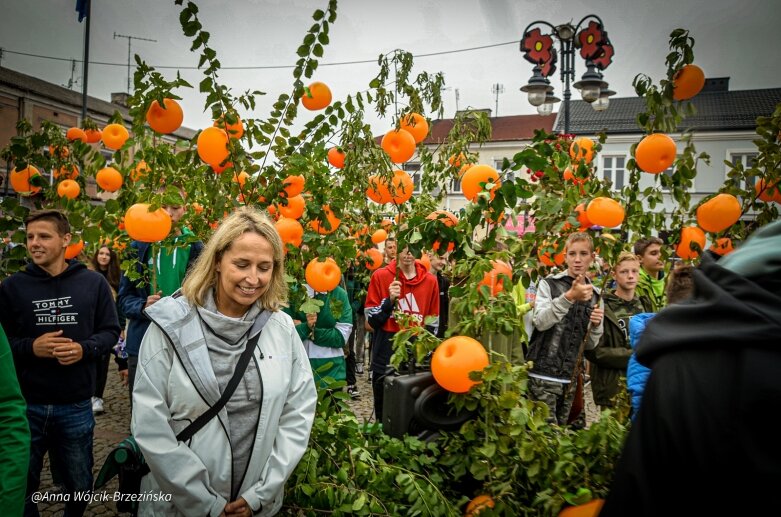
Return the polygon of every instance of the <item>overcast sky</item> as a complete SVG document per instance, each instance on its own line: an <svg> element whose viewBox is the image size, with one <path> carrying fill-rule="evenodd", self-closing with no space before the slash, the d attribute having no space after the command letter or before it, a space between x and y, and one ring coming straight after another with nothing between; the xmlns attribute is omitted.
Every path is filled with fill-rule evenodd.
<svg viewBox="0 0 781 517"><path fill-rule="evenodd" d="M639 71L650 75L657 81L662 77L669 33L677 27L687 28L695 39L695 63L702 67L708 77L729 77L732 90L781 87L781 1L777 0L533 0L339 0L337 22L331 27L329 44L314 79L329 83L336 99L366 88L377 70L376 63L332 66L326 63L376 59L378 55L400 47L417 55L513 42L507 45L415 59L416 71L443 72L450 91L445 92L445 117L452 117L456 109L456 88L459 96L458 107L490 108L497 114L492 84L503 85L498 108L499 116L536 113L519 89L531 75L531 65L522 59L517 43L528 23L540 19L556 24L575 22L590 13L600 16L616 50L614 62L605 72L605 78L620 96L634 96L631 81ZM89 71L89 95L108 100L111 92L127 90L127 38L113 38L114 33L158 40L154 42L132 40L132 51L153 66L196 67L198 55L189 52L190 41L182 35L178 19L180 9L170 0L93 0L90 61L116 63L122 66L91 65ZM311 12L328 4L326 0L198 0L200 17L223 66L283 66L295 63L295 52L311 22ZM82 59L85 23L78 23L74 0L0 0L0 46L4 50L1 65L64 86L71 78L71 63L19 55L10 51L70 59ZM292 81L291 68L223 70L220 79L237 93L256 88L268 93L265 99L273 101L280 92L289 92ZM196 87L177 92L184 98L185 125L196 130L212 123L203 113L204 97L196 90L202 72L182 69L182 76ZM76 90L81 91L81 63L76 64ZM379 133L391 124L390 120L372 124ZM575 59L578 77L585 69L579 57ZM562 96L558 74L553 80L557 95ZM167 77L175 77L175 70L160 69ZM266 109L255 116L266 116Z"/></svg>

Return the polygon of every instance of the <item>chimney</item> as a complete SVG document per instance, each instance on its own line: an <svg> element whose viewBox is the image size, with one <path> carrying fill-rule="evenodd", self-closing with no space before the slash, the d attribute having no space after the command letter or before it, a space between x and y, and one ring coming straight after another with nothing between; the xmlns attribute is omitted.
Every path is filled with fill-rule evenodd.
<svg viewBox="0 0 781 517"><path fill-rule="evenodd" d="M111 94L111 103L127 108L128 106L128 101L131 94L124 92L115 92Z"/></svg>

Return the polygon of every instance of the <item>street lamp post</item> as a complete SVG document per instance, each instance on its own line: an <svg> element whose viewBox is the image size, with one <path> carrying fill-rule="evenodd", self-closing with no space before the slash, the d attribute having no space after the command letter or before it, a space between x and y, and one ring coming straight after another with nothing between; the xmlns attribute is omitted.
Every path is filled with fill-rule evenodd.
<svg viewBox="0 0 781 517"><path fill-rule="evenodd" d="M609 97L616 94L607 88L609 84L604 80L601 72L611 64L614 51L613 47L599 17L592 14L586 16L575 25L568 23L556 26L544 21L534 21L526 27L520 46L523 57L534 65L533 74L528 83L520 89L527 93L530 104L537 107L540 114L545 115L552 113L554 104L562 100L553 94L554 89L548 78L555 72L559 52L561 56L561 77L563 84L564 133L569 134L570 126L570 83L575 80L575 49L578 48L580 55L585 61L586 71L578 82L571 85L580 90L583 101L589 102L596 111L606 110L609 104ZM536 24L551 28L552 34L543 34ZM554 36L559 42L560 52L554 48L553 41ZM587 20L588 26L581 28Z"/></svg>

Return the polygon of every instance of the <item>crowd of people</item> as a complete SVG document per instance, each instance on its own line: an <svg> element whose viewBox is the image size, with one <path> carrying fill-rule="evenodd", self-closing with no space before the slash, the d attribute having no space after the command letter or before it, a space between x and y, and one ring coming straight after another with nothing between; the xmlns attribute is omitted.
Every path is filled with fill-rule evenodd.
<svg viewBox="0 0 781 517"><path fill-rule="evenodd" d="M370 375L375 420L383 421L385 378L397 374L389 364L402 313L442 339L457 322L450 299L447 256L429 254L430 268L390 238L384 245L384 263L364 286L357 271L348 268L339 287L319 293L307 285L289 287L284 278L284 245L270 220L254 208L240 208L225 219L205 244L179 223L185 208L165 205L174 227L164 246L133 242L129 252L136 261L129 275L120 274L117 254L103 244L87 263L63 258L72 235L67 217L55 209L32 212L25 221L29 266L0 282L0 418L4 423L0 451L7 452L0 478L0 506L10 515L38 515L32 494L38 490L45 453L49 454L52 477L66 494L92 490L94 414L105 411L102 399L112 352L128 387L132 410L131 431L149 469L139 488L172 497L141 502L140 515L274 515L282 507L283 486L307 448L320 388L333 389L331 381L343 381L350 396L359 397L356 375ZM513 284L514 318L527 321L511 334L491 336L493 361L530 362L528 396L547 406L550 425L584 427L584 414L576 402L590 378L594 401L601 409L613 409L624 392L631 396L633 425L603 515L663 514L674 494L683 495L687 481L704 490L729 468L740 474L739 488L753 494L781 479L781 453L761 417L781 396L777 342L781 325L781 221L766 226L734 253L717 261L706 255L699 267L665 260L664 242L654 237L640 239L602 271L589 233L571 233L565 243L565 267L528 286ZM287 301L305 297L322 302L317 314ZM66 500L66 515L83 515L87 502ZM765 481L748 487L747 480L762 475ZM731 449L717 459L715 446ZM691 496L687 508L699 508Z"/></svg>

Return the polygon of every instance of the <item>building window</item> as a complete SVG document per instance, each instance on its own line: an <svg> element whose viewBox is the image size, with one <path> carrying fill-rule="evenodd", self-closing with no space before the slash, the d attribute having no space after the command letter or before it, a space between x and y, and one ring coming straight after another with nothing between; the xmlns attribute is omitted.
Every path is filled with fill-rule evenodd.
<svg viewBox="0 0 781 517"><path fill-rule="evenodd" d="M603 176L605 180L609 180L612 184L612 190L620 190L624 187L626 174L625 166L626 156L603 156Z"/></svg>
<svg viewBox="0 0 781 517"><path fill-rule="evenodd" d="M409 173L413 180L414 184L414 188L413 193L417 194L421 193L421 185L422 173L420 163L416 163L405 163L403 166L403 170L408 173Z"/></svg>
<svg viewBox="0 0 781 517"><path fill-rule="evenodd" d="M754 167L758 154L755 152L738 152L734 153L730 153L729 161L735 166L741 165L743 170L746 171ZM756 176L749 176L739 185L741 189L749 190L753 190L755 185L756 180Z"/></svg>
<svg viewBox="0 0 781 517"><path fill-rule="evenodd" d="M460 178L455 178L451 180L451 193L457 193L461 192L461 178L459 177Z"/></svg>
<svg viewBox="0 0 781 517"><path fill-rule="evenodd" d="M514 181L515 177L515 171L509 169L505 171L503 171L504 162L504 158L494 159L494 164L495 168L498 172L502 181ZM460 184L459 187L460 190Z"/></svg>

